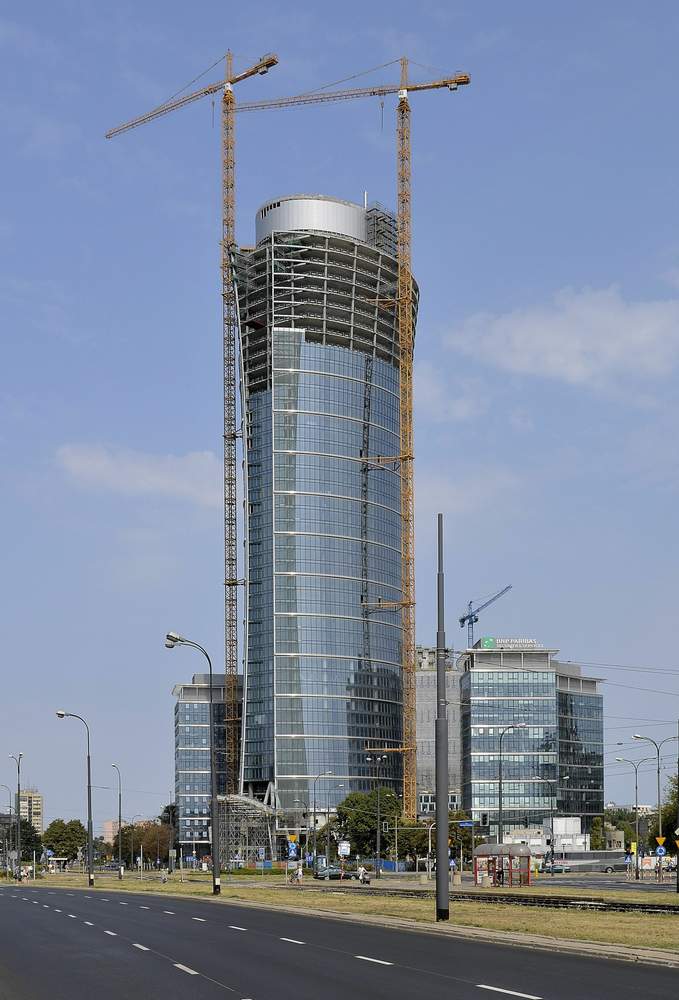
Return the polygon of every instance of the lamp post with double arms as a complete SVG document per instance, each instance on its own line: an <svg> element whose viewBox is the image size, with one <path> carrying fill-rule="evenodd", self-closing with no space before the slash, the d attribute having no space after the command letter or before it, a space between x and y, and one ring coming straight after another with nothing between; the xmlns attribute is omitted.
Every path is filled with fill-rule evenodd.
<svg viewBox="0 0 679 1000"><path fill-rule="evenodd" d="M662 838L662 814L660 765L661 749L666 743L677 740L679 737L675 736L668 737L660 742L655 741L653 738L639 734L634 734L634 739L651 743L655 747L657 764L657 803L658 825L658 837Z"/></svg>
<svg viewBox="0 0 679 1000"><path fill-rule="evenodd" d="M12 754L8 755L15 761L17 768L17 789L16 810L16 833L17 873L18 881L22 881L21 852L21 761L23 757L23 752L16 755Z"/></svg>
<svg viewBox="0 0 679 1000"><path fill-rule="evenodd" d="M87 744L87 808L88 812L87 819L87 842L88 864L88 884L91 889L94 885L93 856L93 836L91 782L90 729L84 718L74 713L67 712L63 710L56 710L57 717L61 719L68 717L75 718L82 722L85 727Z"/></svg>
<svg viewBox="0 0 679 1000"><path fill-rule="evenodd" d="M313 859L315 864L317 853L317 834L316 811L316 786L317 782L320 778L332 775L332 771L328 770L321 773L314 777L313 782L313 796L312 800L313 804Z"/></svg>
<svg viewBox="0 0 679 1000"><path fill-rule="evenodd" d="M219 895L221 891L221 857L220 844L221 840L219 827L217 777L216 770L214 705L213 684L213 671L211 659L205 648L193 641L172 632L168 632L165 641L166 648L172 649L177 645L184 645L195 649L202 653L207 661L209 670L209 744L211 791L211 805L210 810L212 834L212 861L213 895Z"/></svg>
<svg viewBox="0 0 679 1000"><path fill-rule="evenodd" d="M116 771L118 779L118 862L119 880L122 880L123 876L122 855L122 786L120 768L115 762L112 766Z"/></svg>
<svg viewBox="0 0 679 1000"><path fill-rule="evenodd" d="M379 773L379 769L387 759L386 754L374 757L370 756L366 756L366 762L370 764L374 764L377 787L377 820L376 843L376 852L375 877L379 879L381 876L381 801Z"/></svg>
<svg viewBox="0 0 679 1000"><path fill-rule="evenodd" d="M635 865L635 879L639 880L640 876L639 863L639 839L640 835L639 828L638 797L638 769L641 764L655 759L655 757L647 757L635 762L629 759L619 757L615 757L616 762L627 763L633 767L635 775L635 832L636 842Z"/></svg>
<svg viewBox="0 0 679 1000"><path fill-rule="evenodd" d="M499 756L498 779L498 844L502 845L504 836L503 821L503 763L502 754L503 740L506 733L515 729L523 729L527 728L527 723L513 723L501 729L499 737Z"/></svg>

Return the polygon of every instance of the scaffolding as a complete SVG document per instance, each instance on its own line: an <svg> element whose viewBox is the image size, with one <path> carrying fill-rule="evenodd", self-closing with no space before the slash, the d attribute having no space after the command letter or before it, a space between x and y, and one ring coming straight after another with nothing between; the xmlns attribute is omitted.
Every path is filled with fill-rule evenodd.
<svg viewBox="0 0 679 1000"><path fill-rule="evenodd" d="M275 826L276 811L258 800L248 796L236 795L218 796L220 833L221 869L230 870L235 863L253 864L258 861L275 860L277 856Z"/></svg>

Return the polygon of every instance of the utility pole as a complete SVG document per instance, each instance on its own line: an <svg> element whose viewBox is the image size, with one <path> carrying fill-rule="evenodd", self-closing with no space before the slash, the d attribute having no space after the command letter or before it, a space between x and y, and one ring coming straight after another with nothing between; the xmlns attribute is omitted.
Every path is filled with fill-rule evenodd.
<svg viewBox="0 0 679 1000"><path fill-rule="evenodd" d="M677 757L677 785L676 789L677 797L677 826L675 832L675 837L679 838L679 719L677 725L677 746L678 750ZM676 891L679 895L679 839L675 841L677 847L676 862Z"/></svg>
<svg viewBox="0 0 679 1000"><path fill-rule="evenodd" d="M443 516L440 512L437 517L438 553L437 586L437 628L436 651L437 691L437 714L435 722L435 774L436 838L436 921L449 921L448 806L448 789L449 785L448 762L448 735L445 660L444 585L443 552Z"/></svg>
<svg viewBox="0 0 679 1000"><path fill-rule="evenodd" d="M18 881L22 881L21 854L21 761L23 757L23 752L16 755L10 754L9 757L15 761L17 768L17 789L16 812L16 841L17 861Z"/></svg>

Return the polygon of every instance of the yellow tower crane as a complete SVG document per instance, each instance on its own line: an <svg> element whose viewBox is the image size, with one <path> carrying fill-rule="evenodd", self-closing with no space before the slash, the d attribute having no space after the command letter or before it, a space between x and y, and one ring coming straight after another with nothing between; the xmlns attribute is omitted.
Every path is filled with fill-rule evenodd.
<svg viewBox="0 0 679 1000"><path fill-rule="evenodd" d="M399 463L401 472L402 556L402 600L396 603L380 601L379 608L400 607L403 627L402 668L404 699L403 747L389 749L403 754L403 799L405 816L415 819L417 810L416 781L415 629L415 602L413 384L413 349L414 345L411 214L411 139L409 94L445 88L454 90L471 82L468 74L462 73L423 83L408 82L408 59L402 57L400 83L332 91L318 91L269 100L235 104L231 85L258 73L264 73L278 61L275 55L267 55L246 72L233 76L231 58L228 54L226 80L171 101L106 133L107 139L223 89L222 113L223 145L223 222L222 267L224 314L225 488L226 588L227 758L232 791L237 756L236 707L237 637L236 620L236 517L235 404L236 382L235 351L237 328L236 305L231 273L230 250L235 240L234 155L234 113L257 111L398 94L397 121L397 248L398 282L396 303L399 340L400 381L400 455L374 458L374 464Z"/></svg>
<svg viewBox="0 0 679 1000"><path fill-rule="evenodd" d="M206 96L222 91L221 120L222 164L222 226L221 259L223 312L223 368L224 506L225 630L225 725L227 789L230 794L238 792L238 715L237 692L238 656L237 498L237 382L236 349L238 322L234 285L231 270L231 251L235 241L235 101L233 86L255 75L263 75L278 62L277 55L269 53L245 71L234 75L232 53L226 53L226 70L224 80L195 92L167 102L148 112L107 132L107 139L149 122Z"/></svg>

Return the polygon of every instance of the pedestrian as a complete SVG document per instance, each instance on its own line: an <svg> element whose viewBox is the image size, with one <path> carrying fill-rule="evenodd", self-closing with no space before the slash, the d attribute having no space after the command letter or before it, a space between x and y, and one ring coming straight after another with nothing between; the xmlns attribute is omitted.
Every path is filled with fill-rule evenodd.
<svg viewBox="0 0 679 1000"><path fill-rule="evenodd" d="M301 862L297 868L296 875L296 881L298 886L301 886L303 879L303 868Z"/></svg>

